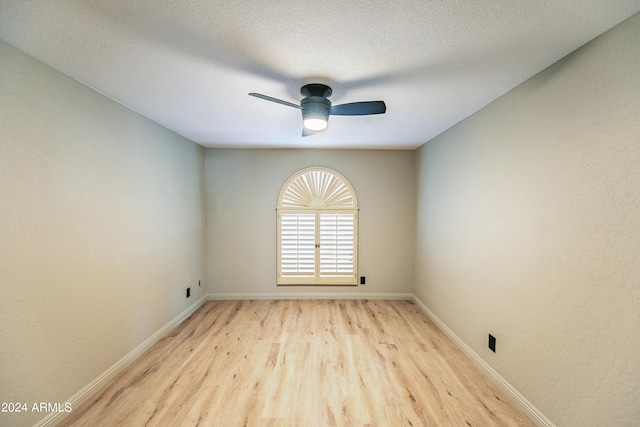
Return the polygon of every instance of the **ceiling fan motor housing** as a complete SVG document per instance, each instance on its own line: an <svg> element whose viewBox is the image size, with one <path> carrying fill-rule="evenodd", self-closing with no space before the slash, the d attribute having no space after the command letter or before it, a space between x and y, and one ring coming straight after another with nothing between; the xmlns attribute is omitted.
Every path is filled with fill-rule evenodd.
<svg viewBox="0 0 640 427"><path fill-rule="evenodd" d="M327 99L332 93L331 88L322 84L315 83L304 85L301 89L301 94L305 97L301 100L300 104L303 120L312 119L319 119L327 122L329 117L332 103Z"/></svg>
<svg viewBox="0 0 640 427"><path fill-rule="evenodd" d="M302 114L303 119L314 118L318 118L322 119L327 120L329 116L331 107L331 102L327 99L323 97L317 96L309 96L303 99L302 99L300 104L301 108Z"/></svg>

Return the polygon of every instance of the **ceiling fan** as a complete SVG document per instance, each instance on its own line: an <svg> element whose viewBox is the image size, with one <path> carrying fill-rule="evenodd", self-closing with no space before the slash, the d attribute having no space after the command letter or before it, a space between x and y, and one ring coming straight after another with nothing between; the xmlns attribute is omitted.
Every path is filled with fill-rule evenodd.
<svg viewBox="0 0 640 427"><path fill-rule="evenodd" d="M371 101L347 103L333 106L328 98L332 95L332 90L329 86L319 83L305 84L300 90L301 94L304 98L300 101L300 105L258 93L249 93L249 95L269 101L292 107L301 110L303 121L303 131L302 136L307 136L323 130L327 127L329 115L354 116L381 114L386 113L386 104L382 101Z"/></svg>

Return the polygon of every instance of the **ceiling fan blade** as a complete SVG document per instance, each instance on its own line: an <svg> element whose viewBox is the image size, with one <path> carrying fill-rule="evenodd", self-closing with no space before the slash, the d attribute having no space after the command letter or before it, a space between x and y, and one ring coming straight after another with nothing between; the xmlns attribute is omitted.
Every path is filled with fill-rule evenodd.
<svg viewBox="0 0 640 427"><path fill-rule="evenodd" d="M332 106L330 110L330 114L333 115L354 116L365 115L382 114L386 112L386 104L382 101L368 101L366 102L359 102L349 103Z"/></svg>
<svg viewBox="0 0 640 427"><path fill-rule="evenodd" d="M262 94L256 93L249 93L248 95L252 96L269 101L292 107L298 109L302 108L299 105L286 101L268 96Z"/></svg>

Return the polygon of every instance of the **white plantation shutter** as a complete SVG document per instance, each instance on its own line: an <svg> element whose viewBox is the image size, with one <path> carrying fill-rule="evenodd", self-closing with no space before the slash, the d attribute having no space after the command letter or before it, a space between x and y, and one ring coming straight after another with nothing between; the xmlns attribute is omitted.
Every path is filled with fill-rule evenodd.
<svg viewBox="0 0 640 427"><path fill-rule="evenodd" d="M341 212L331 213L319 212L319 260L320 266L319 270L320 278L330 281L341 281L345 279L351 279L355 280L355 236L356 212Z"/></svg>
<svg viewBox="0 0 640 427"><path fill-rule="evenodd" d="M314 283L316 274L316 214L313 212L284 212L279 215L280 219L280 277L286 281L301 283Z"/></svg>
<svg viewBox="0 0 640 427"><path fill-rule="evenodd" d="M281 191L278 204L277 261L277 283L281 285L292 284L357 284L357 202L354 190L346 179L336 172L325 168L310 168L301 171L291 177Z"/></svg>
<svg viewBox="0 0 640 427"><path fill-rule="evenodd" d="M290 178L283 188L280 195L279 207L284 208L316 208L320 207L331 208L352 208L356 207L355 193L351 187L345 179L338 176L337 172L322 168L311 168L302 171Z"/></svg>

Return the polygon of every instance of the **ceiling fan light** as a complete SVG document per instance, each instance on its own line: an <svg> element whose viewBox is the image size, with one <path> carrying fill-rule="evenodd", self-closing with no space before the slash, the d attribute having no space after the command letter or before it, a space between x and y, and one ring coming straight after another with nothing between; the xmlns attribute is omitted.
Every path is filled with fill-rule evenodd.
<svg viewBox="0 0 640 427"><path fill-rule="evenodd" d="M322 117L307 117L303 120L303 124L306 129L312 131L321 131L326 128L328 123L326 119Z"/></svg>

